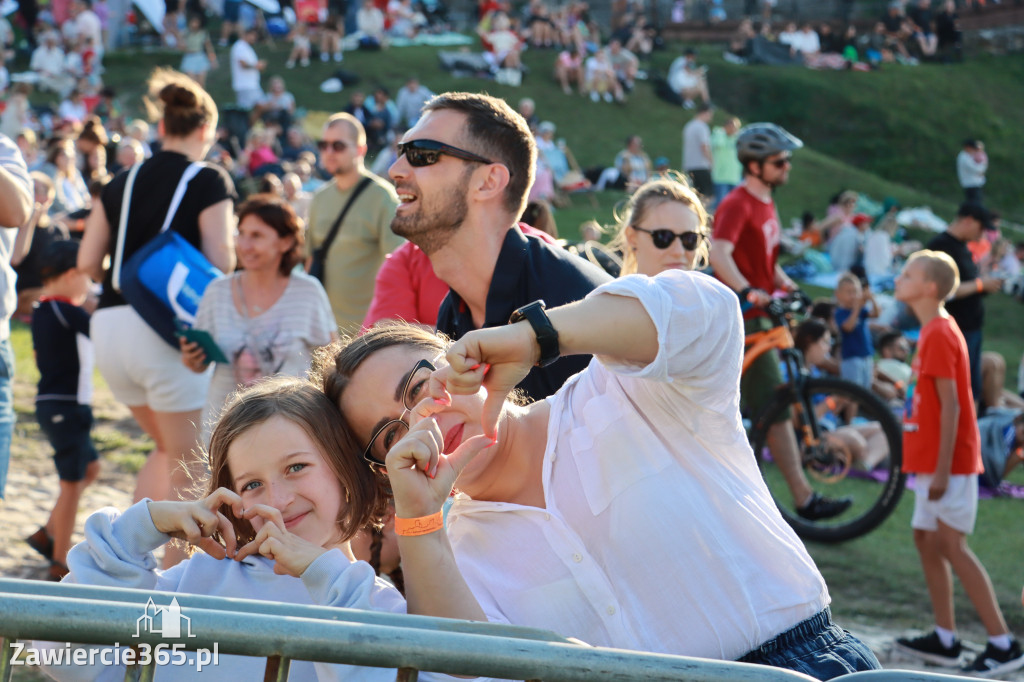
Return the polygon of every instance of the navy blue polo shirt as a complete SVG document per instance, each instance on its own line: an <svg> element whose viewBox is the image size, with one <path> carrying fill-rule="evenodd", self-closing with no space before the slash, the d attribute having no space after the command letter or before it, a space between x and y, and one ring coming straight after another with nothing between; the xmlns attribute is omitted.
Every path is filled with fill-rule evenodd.
<svg viewBox="0 0 1024 682"><path fill-rule="evenodd" d="M83 309L64 299L43 297L34 309L31 326L33 343L40 375L36 401L67 401L82 404L91 404L92 390L93 351L89 337L90 315Z"/></svg>
<svg viewBox="0 0 1024 682"><path fill-rule="evenodd" d="M515 309L542 298L549 309L583 299L591 291L612 278L608 274L588 261L559 247L551 245L539 238L526 235L516 225L508 230L496 263L487 298L484 327L505 326ZM591 355L575 355L561 358L546 368L535 367L518 386L532 399L540 400L554 394L570 377L583 370L589 363ZM450 290L439 309L437 329L457 340L475 328L469 308L454 290Z"/></svg>

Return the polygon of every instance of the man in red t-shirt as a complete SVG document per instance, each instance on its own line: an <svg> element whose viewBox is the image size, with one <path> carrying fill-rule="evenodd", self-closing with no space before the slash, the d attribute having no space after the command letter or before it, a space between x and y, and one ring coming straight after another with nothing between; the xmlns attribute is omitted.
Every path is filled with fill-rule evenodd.
<svg viewBox="0 0 1024 682"><path fill-rule="evenodd" d="M912 377L907 390L903 444L903 471L916 474L914 511L911 524L933 608L935 623L933 632L914 638L898 638L896 645L899 650L938 665L958 666L962 648L955 629L951 568L960 580L990 636L986 648L963 670L986 678L1024 667L1024 655L1019 644L1009 633L986 570L967 545L965 537L974 530L978 501L978 474L983 471L979 433L971 390L970 364L966 341L953 318L945 311L944 302L960 283L956 262L947 253L925 250L912 254L895 284L895 297L911 309L922 325L917 351L912 363Z"/></svg>
<svg viewBox="0 0 1024 682"><path fill-rule="evenodd" d="M781 231L780 221L772 197L773 189L788 182L792 151L802 147L802 142L774 124L756 123L744 127L737 136L737 152L744 174L743 182L723 199L715 214L710 262L716 276L738 293L742 301L752 303L753 307L745 313L747 334L762 331L771 325L761 308L770 302L772 292L777 289L796 290L797 286L777 264ZM791 492L797 514L811 521L838 516L852 505L850 498L832 499L821 496L813 490L803 470L794 430L787 410L768 431L767 444ZM754 418L769 404L776 388L783 383L777 357L774 353L764 353L741 376L741 399L749 415Z"/></svg>

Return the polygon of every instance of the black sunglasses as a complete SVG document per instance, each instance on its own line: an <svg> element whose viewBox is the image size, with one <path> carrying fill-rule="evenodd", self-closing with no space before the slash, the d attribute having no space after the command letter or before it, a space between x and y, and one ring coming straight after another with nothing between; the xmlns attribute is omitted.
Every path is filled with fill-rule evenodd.
<svg viewBox="0 0 1024 682"><path fill-rule="evenodd" d="M786 156L786 157L765 162L775 167L780 169L789 164L791 164L792 161L790 156Z"/></svg>
<svg viewBox="0 0 1024 682"><path fill-rule="evenodd" d="M441 155L447 155L467 161L488 164L496 163L478 155L438 141L427 139L419 139L400 143L397 146L399 156L404 155L411 166L416 167L423 167L435 164L440 160Z"/></svg>
<svg viewBox="0 0 1024 682"><path fill-rule="evenodd" d="M689 231L677 234L667 229L658 229L650 230L633 225L633 229L650 234L655 247L663 250L669 248L677 237L678 237L685 250L691 251L696 250L699 245L702 238L701 234L697 232Z"/></svg>
<svg viewBox="0 0 1024 682"><path fill-rule="evenodd" d="M333 149L334 152L339 153L345 150L349 146L346 142L338 140L333 141L319 140L317 146L320 151L326 151L329 147Z"/></svg>

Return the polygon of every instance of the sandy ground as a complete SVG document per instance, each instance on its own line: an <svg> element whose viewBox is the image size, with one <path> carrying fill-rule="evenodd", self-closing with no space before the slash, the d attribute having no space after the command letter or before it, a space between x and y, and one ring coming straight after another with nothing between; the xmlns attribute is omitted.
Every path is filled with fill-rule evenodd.
<svg viewBox="0 0 1024 682"><path fill-rule="evenodd" d="M48 445L36 425L31 409L33 392L30 386L18 385L16 389L16 404L20 411L12 449L12 458L7 485L7 498L0 506L3 522L0 526L0 577L45 580L48 563L26 544L24 539L46 521L58 486L58 481ZM90 512L106 505L122 509L130 505L135 481L134 474L119 462L115 449L101 455L102 472L98 481L86 490L81 501L75 541L80 541L82 520ZM95 408L98 423L94 433L100 442L128 439L132 447L144 447L145 440L126 408L115 403L108 393L99 391ZM843 626L851 630L871 647L886 668L917 669L932 672L948 672L938 668L920 666L892 651L893 638L906 633L875 625L843 622ZM38 674L20 668L13 679L26 681L44 679ZM1024 670L1001 678L1015 682L1024 682ZM973 646L972 652L981 648Z"/></svg>
<svg viewBox="0 0 1024 682"><path fill-rule="evenodd" d="M52 451L38 427L31 409L33 390L20 384L16 386L15 402L19 412L12 448L5 500L0 503L0 513L4 522L0 526L0 576L14 578L45 579L49 563L30 548L24 540L46 522L58 489L58 479L52 458ZM99 479L85 490L80 505L74 542L80 542L82 522L89 512L105 506L123 509L130 505L134 486L134 474L111 458L108 452L101 455L101 473ZM127 409L115 403L108 395L98 399L95 409L98 423L94 431L99 444L111 437L121 440L128 439L134 443L142 439L141 433Z"/></svg>

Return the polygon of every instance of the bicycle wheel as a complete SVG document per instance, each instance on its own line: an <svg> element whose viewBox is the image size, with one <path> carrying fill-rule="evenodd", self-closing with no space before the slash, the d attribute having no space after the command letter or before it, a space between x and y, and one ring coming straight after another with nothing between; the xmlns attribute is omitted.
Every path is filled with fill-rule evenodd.
<svg viewBox="0 0 1024 682"><path fill-rule="evenodd" d="M867 533L883 522L896 507L905 487L905 476L902 472L901 425L887 405L874 394L858 385L841 379L813 377L804 380L804 400L800 400L791 384L781 385L772 401L752 423L749 433L751 443L767 484L782 515L803 539L823 542L841 542ZM813 521L798 516L791 494L775 459L767 446L768 428L789 409L791 414L803 469L810 484L817 493L833 498L850 497L854 501L848 510L836 517ZM809 418L817 420L821 437L815 442ZM804 405L815 406L810 416Z"/></svg>

